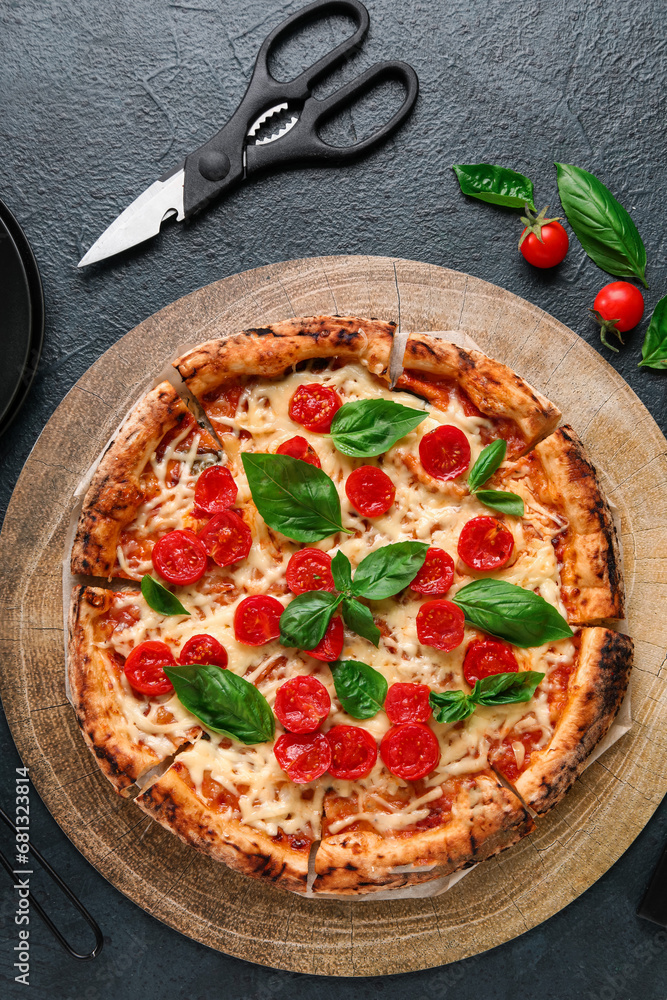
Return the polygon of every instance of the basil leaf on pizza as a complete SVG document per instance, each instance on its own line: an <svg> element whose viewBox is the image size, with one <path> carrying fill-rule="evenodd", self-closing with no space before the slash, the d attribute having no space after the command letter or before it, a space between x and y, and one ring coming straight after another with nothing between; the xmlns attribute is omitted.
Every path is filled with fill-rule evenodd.
<svg viewBox="0 0 667 1000"><path fill-rule="evenodd" d="M371 642L374 646L378 647L381 634L380 628L376 627L371 611L364 605L352 597L345 595L342 602L342 616L345 623L352 631Z"/></svg>
<svg viewBox="0 0 667 1000"><path fill-rule="evenodd" d="M518 647L525 648L539 646L549 642L571 637L574 633L560 613L539 594L508 582L494 579L482 579L463 586L452 599L463 611L466 619L469 623Z"/></svg>
<svg viewBox="0 0 667 1000"><path fill-rule="evenodd" d="M141 584L141 592L146 602L151 609L165 616L185 615L189 616L190 614L172 592L167 589L148 574L142 577Z"/></svg>
<svg viewBox="0 0 667 1000"><path fill-rule="evenodd" d="M178 698L185 708L211 730L248 745L271 741L275 734L275 721L270 706L259 690L251 683L231 670L212 665L164 666L164 671L173 685Z"/></svg>
<svg viewBox="0 0 667 1000"><path fill-rule="evenodd" d="M387 545L376 550L364 558L356 569L352 586L352 594L374 600L381 600L396 594L411 582L423 565L428 547L428 543L416 541L406 541Z"/></svg>
<svg viewBox="0 0 667 1000"><path fill-rule="evenodd" d="M500 673L482 678L476 682L470 696L470 700L477 704L486 706L525 702L529 701L533 696L537 687L544 678L545 673L534 671Z"/></svg>
<svg viewBox="0 0 667 1000"><path fill-rule="evenodd" d="M352 586L352 569L350 561L346 555L340 550L333 558L331 564L331 570L335 586L340 592L346 592L350 590Z"/></svg>
<svg viewBox="0 0 667 1000"><path fill-rule="evenodd" d="M338 532L353 533L342 526L339 495L333 482L321 469L292 456L244 452L241 457L253 500L260 514L269 527L296 541L303 542L318 541Z"/></svg>
<svg viewBox="0 0 667 1000"><path fill-rule="evenodd" d="M280 618L280 635L279 640L282 645L307 650L314 649L324 636L328 625L342 599L342 595L323 591L309 591L294 598L287 606Z"/></svg>
<svg viewBox="0 0 667 1000"><path fill-rule="evenodd" d="M507 491L493 490L477 490L474 495L477 499L486 506L505 514L518 517L523 517L525 510L524 502L522 498L516 494Z"/></svg>
<svg viewBox="0 0 667 1000"><path fill-rule="evenodd" d="M352 660L339 660L330 664L337 696L345 712L355 719L370 719L382 709L387 693L388 685L383 675L365 663Z"/></svg>
<svg viewBox="0 0 667 1000"><path fill-rule="evenodd" d="M480 489L498 469L504 460L506 455L507 445L504 439L498 438L483 449L473 467L468 478L468 490L484 505L509 515L521 517L525 514L524 500L518 495L508 491L488 490Z"/></svg>
<svg viewBox="0 0 667 1000"><path fill-rule="evenodd" d="M334 445L342 453L351 457L371 457L379 455L386 451L399 440L415 428L428 416L428 412L411 408L390 400L380 399L365 399L347 402L336 412L331 425L331 434Z"/></svg>
<svg viewBox="0 0 667 1000"><path fill-rule="evenodd" d="M458 179L462 193L489 203L508 208L523 208L526 204L533 209L533 182L525 176L511 169L491 164L481 163L456 165L452 167Z"/></svg>
<svg viewBox="0 0 667 1000"><path fill-rule="evenodd" d="M474 705L469 697L461 689L443 692L431 692L429 696L429 703L432 709L435 720L440 723L454 723L464 720L474 713Z"/></svg>

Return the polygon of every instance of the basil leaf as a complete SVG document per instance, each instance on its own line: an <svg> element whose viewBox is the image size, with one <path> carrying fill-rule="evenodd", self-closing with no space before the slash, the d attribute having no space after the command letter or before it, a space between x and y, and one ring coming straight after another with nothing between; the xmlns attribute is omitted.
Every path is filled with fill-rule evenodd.
<svg viewBox="0 0 667 1000"><path fill-rule="evenodd" d="M636 277L648 288L645 277L646 259L645 247L634 223L628 213L599 179L589 172L572 165L556 163L557 168L560 199L569 223L589 257L602 269L612 275L623 277Z"/></svg>
<svg viewBox="0 0 667 1000"><path fill-rule="evenodd" d="M476 492L497 470L505 459L507 444L504 439L498 438L483 449L468 476L468 488L471 493Z"/></svg>
<svg viewBox="0 0 667 1000"><path fill-rule="evenodd" d="M189 616L190 614L174 594L149 575L143 575L141 582L141 592L147 604L155 611L165 616L185 615Z"/></svg>
<svg viewBox="0 0 667 1000"><path fill-rule="evenodd" d="M456 165L452 167L458 179L462 192L467 195L492 204L512 208L523 208L527 203L533 210L533 183L529 178L510 169L485 163L480 164Z"/></svg>
<svg viewBox="0 0 667 1000"><path fill-rule="evenodd" d="M383 675L365 663L351 660L340 660L330 664L337 696L345 712L355 719L368 719L374 716L382 709L388 688L387 682Z"/></svg>
<svg viewBox="0 0 667 1000"><path fill-rule="evenodd" d="M380 600L395 595L412 581L423 565L428 547L428 543L416 541L405 541L384 546L366 556L357 568L352 587L353 594L376 600Z"/></svg>
<svg viewBox="0 0 667 1000"><path fill-rule="evenodd" d="M380 455L416 427L428 416L428 412L408 407L393 401L382 399L366 399L346 403L336 412L331 425L331 434L334 445L343 454L353 457L368 457Z"/></svg>
<svg viewBox="0 0 667 1000"><path fill-rule="evenodd" d="M573 633L566 621L553 606L533 591L496 579L481 579L466 585L459 590L452 599L463 610L467 621L477 627L521 648L540 646L545 643L571 637Z"/></svg>
<svg viewBox="0 0 667 1000"><path fill-rule="evenodd" d="M328 625L343 597L326 591L310 591L294 598L286 608L280 618L280 644L287 646L293 646L307 651L315 648L324 636Z"/></svg>
<svg viewBox="0 0 667 1000"><path fill-rule="evenodd" d="M470 696L470 700L477 704L488 706L529 701L533 696L537 687L544 677L544 673L532 671L502 673L482 678L476 682Z"/></svg>
<svg viewBox="0 0 667 1000"><path fill-rule="evenodd" d="M268 526L297 541L304 542L318 541L339 531L351 533L342 527L339 496L334 483L322 470L308 463L288 456L245 452L241 457L255 505Z"/></svg>
<svg viewBox="0 0 667 1000"><path fill-rule="evenodd" d="M165 666L164 671L174 686L178 698L185 707L209 729L249 745L273 740L275 732L275 722L272 711L264 697L254 685L231 670L212 665Z"/></svg>
<svg viewBox="0 0 667 1000"><path fill-rule="evenodd" d="M429 696L429 703L432 709L435 720L440 723L453 723L462 721L474 713L474 705L469 697L461 689L443 692L431 692Z"/></svg>
<svg viewBox="0 0 667 1000"><path fill-rule="evenodd" d="M336 588L340 591L350 591L352 584L352 573L350 560L345 554L340 551L332 558L331 568L332 574Z"/></svg>
<svg viewBox="0 0 667 1000"><path fill-rule="evenodd" d="M380 629L376 626L371 612L367 607L351 597L344 596L342 606L342 616L345 623L352 631L371 642L374 646L378 647L381 634Z"/></svg>
<svg viewBox="0 0 667 1000"><path fill-rule="evenodd" d="M524 500L519 496L511 492L491 490L479 490L475 492L475 497L486 506L512 516L522 517L525 513Z"/></svg>
<svg viewBox="0 0 667 1000"><path fill-rule="evenodd" d="M667 369L667 295L657 303L652 315L642 348L642 360L638 365L657 369Z"/></svg>

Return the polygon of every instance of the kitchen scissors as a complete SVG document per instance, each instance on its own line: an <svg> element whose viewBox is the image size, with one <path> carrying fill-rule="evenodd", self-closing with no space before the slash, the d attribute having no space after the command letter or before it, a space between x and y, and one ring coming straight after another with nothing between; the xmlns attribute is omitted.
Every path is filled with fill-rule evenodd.
<svg viewBox="0 0 667 1000"><path fill-rule="evenodd" d="M314 85L359 50L369 28L370 16L360 0L316 0L289 17L269 33L260 48L246 93L228 123L215 135L152 184L116 218L79 262L79 268L117 254L158 234L162 223L167 219L186 220L218 196L228 193L244 181L269 168L303 165L343 165L376 148L402 124L413 109L419 90L418 78L412 67L401 61L381 61L326 98L317 100L312 93ZM272 76L268 65L269 53L279 42L307 24L328 14L351 16L356 28L350 36L291 81L279 82ZM319 138L319 130L330 119L380 83L392 80L400 82L406 92L403 103L388 121L367 138L348 146L333 146ZM285 111L292 116L276 133L263 138L256 134L271 116Z"/></svg>

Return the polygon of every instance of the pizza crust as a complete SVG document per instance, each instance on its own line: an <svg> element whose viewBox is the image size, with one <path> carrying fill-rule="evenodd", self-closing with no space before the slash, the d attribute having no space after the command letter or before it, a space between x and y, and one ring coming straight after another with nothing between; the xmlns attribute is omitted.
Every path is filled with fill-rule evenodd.
<svg viewBox="0 0 667 1000"><path fill-rule="evenodd" d="M177 762L133 800L138 806L184 842L245 875L273 883L284 889L302 893L306 891L310 842L304 850L295 850L283 839L274 838L211 808L202 801L179 774Z"/></svg>
<svg viewBox="0 0 667 1000"><path fill-rule="evenodd" d="M616 715L626 692L633 660L633 641L629 636L601 627L582 629L578 667L570 681L566 706L557 724L551 740L546 749L538 754L534 754L528 767L518 778L514 787L525 803L538 814L543 814L556 805L569 789L586 765L589 755L607 732Z"/></svg>
<svg viewBox="0 0 667 1000"><path fill-rule="evenodd" d="M488 858L511 846L534 829L534 822L517 797L492 775L475 775L472 789L462 787L454 803L450 822L442 826L404 836L383 837L372 831L344 831L338 834L323 836L315 858L316 879L313 884L313 892L353 895L414 885L444 876ZM398 872L394 869L410 865L417 869L410 872Z"/></svg>
<svg viewBox="0 0 667 1000"><path fill-rule="evenodd" d="M84 499L73 546L71 560L71 573L110 578L116 563L117 548L123 528L132 522L145 498L140 483L140 476L152 454L156 450L165 434L193 416L172 385L165 381L146 394L133 409L99 463Z"/></svg>
<svg viewBox="0 0 667 1000"><path fill-rule="evenodd" d="M408 336L403 362L404 369L443 376L456 382L485 416L510 419L516 423L525 441L527 450L555 429L562 415L557 407L505 365L475 350L468 351L443 339L423 333L413 333Z"/></svg>

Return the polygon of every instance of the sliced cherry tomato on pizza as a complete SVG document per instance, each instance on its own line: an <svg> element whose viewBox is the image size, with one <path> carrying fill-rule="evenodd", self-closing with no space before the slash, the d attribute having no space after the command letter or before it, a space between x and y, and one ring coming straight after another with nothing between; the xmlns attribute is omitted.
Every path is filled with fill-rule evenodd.
<svg viewBox="0 0 667 1000"><path fill-rule="evenodd" d="M285 729L296 734L313 733L328 716L331 706L330 696L325 686L315 676L299 675L291 678L277 689L274 710L276 716Z"/></svg>
<svg viewBox="0 0 667 1000"><path fill-rule="evenodd" d="M211 556L216 564L222 567L235 563L247 557L252 545L252 537L250 529L239 515L232 510L227 510L213 516L206 526L200 531L198 537L207 553Z"/></svg>
<svg viewBox="0 0 667 1000"><path fill-rule="evenodd" d="M238 488L228 468L221 466L212 466L203 471L196 482L194 498L195 517L207 516L211 517L233 506L236 500Z"/></svg>
<svg viewBox="0 0 667 1000"><path fill-rule="evenodd" d="M391 723L398 724L412 722L426 722L431 715L432 710L429 703L430 689L427 685L416 683L395 683L390 686L385 700L384 709Z"/></svg>
<svg viewBox="0 0 667 1000"><path fill-rule="evenodd" d="M441 599L426 602L420 608L416 617L416 625L418 638L420 643L448 652L458 647L463 640L465 619L463 611L455 604L447 600Z"/></svg>
<svg viewBox="0 0 667 1000"><path fill-rule="evenodd" d="M380 755L387 768L395 775L409 781L415 781L428 775L438 764L440 757L440 747L434 732L424 723L404 723L392 727L385 734L380 745Z"/></svg>
<svg viewBox="0 0 667 1000"><path fill-rule="evenodd" d="M342 400L338 393L332 388L318 383L300 385L292 396L289 406L289 415L291 419L313 432L326 433L330 430L332 420L336 412L342 405Z"/></svg>
<svg viewBox="0 0 667 1000"><path fill-rule="evenodd" d="M466 436L458 427L451 425L441 425L423 436L419 445L420 461L426 472L434 478L447 481L454 479L466 472L470 464L471 454L470 445Z"/></svg>
<svg viewBox="0 0 667 1000"><path fill-rule="evenodd" d="M276 740L274 752L279 765L292 781L299 784L311 782L319 777L327 771L331 763L331 749L325 736L320 733L297 735L285 733Z"/></svg>
<svg viewBox="0 0 667 1000"><path fill-rule="evenodd" d="M156 640L148 640L141 643L131 651L124 665L124 673L132 688L142 694L153 696L169 693L173 690L173 685L164 672L163 666L175 666L175 659L169 647L163 642Z"/></svg>
<svg viewBox="0 0 667 1000"><path fill-rule="evenodd" d="M228 656L224 647L215 637L208 634L197 634L186 641L181 650L178 661L180 665L198 664L203 665L216 665L224 669L228 663Z"/></svg>
<svg viewBox="0 0 667 1000"><path fill-rule="evenodd" d="M331 556L321 550L313 548L304 548L293 554L289 561L286 571L286 581L289 588L296 596L309 591L319 590L334 591L335 586L331 570Z"/></svg>
<svg viewBox="0 0 667 1000"><path fill-rule="evenodd" d="M203 576L208 562L206 549L196 534L188 530L174 530L161 537L154 545L151 556L154 567L161 577L171 583L184 586L197 582Z"/></svg>
<svg viewBox="0 0 667 1000"><path fill-rule="evenodd" d="M276 453L289 456L306 462L320 469L321 464L317 454L307 440L302 436L294 436L279 446Z"/></svg>
<svg viewBox="0 0 667 1000"><path fill-rule="evenodd" d="M340 617L336 616L330 621L323 638L314 649L305 651L311 656L319 660L326 662L332 662L339 659L343 650L344 640L344 632L343 623Z"/></svg>
<svg viewBox="0 0 667 1000"><path fill-rule="evenodd" d="M431 546L426 553L424 563L410 585L411 589L418 593L429 596L444 596L451 587L454 579L455 564L453 559L445 550Z"/></svg>
<svg viewBox="0 0 667 1000"><path fill-rule="evenodd" d="M285 609L277 599L268 595L255 595L242 599L235 610L233 622L236 640L246 645L257 646L263 645L278 637L280 633L280 617Z"/></svg>
<svg viewBox="0 0 667 1000"><path fill-rule="evenodd" d="M478 680L495 674L518 671L518 663L511 646L499 640L487 639L473 641L466 650L463 667L464 676L468 684L473 687Z"/></svg>
<svg viewBox="0 0 667 1000"><path fill-rule="evenodd" d="M376 517L386 513L393 504L395 497L395 487L389 476L382 470L375 466L362 466L352 472L346 481L345 488L348 499L357 512L366 517Z"/></svg>
<svg viewBox="0 0 667 1000"><path fill-rule="evenodd" d="M472 519L465 524L460 535L458 545L458 555L471 568L480 571L488 571L500 569L508 563L514 548L514 536L500 521L493 517L481 516Z"/></svg>
<svg viewBox="0 0 667 1000"><path fill-rule="evenodd" d="M355 780L367 776L375 765L378 753L377 744L371 733L362 727L347 725L336 725L325 734L331 750L331 762L329 766L329 773L335 778L343 780Z"/></svg>

